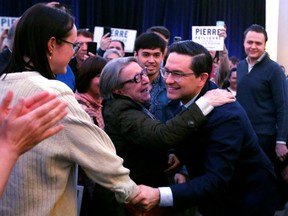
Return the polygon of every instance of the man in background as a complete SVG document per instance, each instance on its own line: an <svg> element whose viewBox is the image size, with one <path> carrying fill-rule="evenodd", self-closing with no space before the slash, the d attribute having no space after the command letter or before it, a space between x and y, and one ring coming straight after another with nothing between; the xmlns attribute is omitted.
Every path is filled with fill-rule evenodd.
<svg viewBox="0 0 288 216"><path fill-rule="evenodd" d="M77 32L77 42L81 42L81 46L79 50L76 54L74 58L69 62L69 66L70 66L75 76L77 76L78 70L81 65L83 62L85 60L90 56L87 54L88 42L92 42L93 40L93 33L85 29L79 29Z"/></svg>
<svg viewBox="0 0 288 216"><path fill-rule="evenodd" d="M278 176L282 181L284 176L287 182L288 169L283 169L286 165L288 151L286 143L288 132L288 96L285 78L285 76L279 64L270 59L268 54L265 50L266 43L268 39L267 32L261 25L254 24L245 30L244 35L244 49L247 57L238 63L237 70L237 99L246 111L254 129L258 137L259 143L262 148L274 165ZM286 196L287 201L288 187L288 183L283 181L282 182L282 190Z"/></svg>

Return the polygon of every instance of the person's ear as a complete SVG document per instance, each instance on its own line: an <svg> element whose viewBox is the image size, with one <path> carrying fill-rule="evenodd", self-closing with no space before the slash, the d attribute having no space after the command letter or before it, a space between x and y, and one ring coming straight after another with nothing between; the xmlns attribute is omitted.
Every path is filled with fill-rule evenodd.
<svg viewBox="0 0 288 216"><path fill-rule="evenodd" d="M121 89L114 89L113 88L112 93L115 94L121 95L122 93Z"/></svg>
<svg viewBox="0 0 288 216"><path fill-rule="evenodd" d="M48 41L48 45L47 43L48 49L48 55L51 56L52 56L54 50L56 46L56 38L55 37L51 37Z"/></svg>
<svg viewBox="0 0 288 216"><path fill-rule="evenodd" d="M201 87L204 86L207 81L209 77L209 74L205 72L206 73L201 73L199 76L200 80L199 85L201 85Z"/></svg>
<svg viewBox="0 0 288 216"><path fill-rule="evenodd" d="M135 50L134 52L134 57L137 57L138 55L138 54Z"/></svg>

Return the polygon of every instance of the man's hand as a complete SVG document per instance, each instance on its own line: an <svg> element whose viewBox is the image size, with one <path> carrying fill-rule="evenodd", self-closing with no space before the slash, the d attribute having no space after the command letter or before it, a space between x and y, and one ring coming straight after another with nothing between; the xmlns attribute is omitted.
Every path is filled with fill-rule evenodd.
<svg viewBox="0 0 288 216"><path fill-rule="evenodd" d="M100 44L100 49L104 51L106 51L109 46L111 42L110 34L109 32L107 33L101 37Z"/></svg>
<svg viewBox="0 0 288 216"><path fill-rule="evenodd" d="M204 97L211 106L216 107L221 106L227 103L231 103L236 101L235 95L234 97L231 92L229 92L226 90L219 89L215 89L206 92L203 97Z"/></svg>
<svg viewBox="0 0 288 216"><path fill-rule="evenodd" d="M132 200L131 201L132 204L136 205L136 207L144 210L147 211L151 210L154 207L159 204L160 200L160 191L156 188L149 187L144 185L139 185L139 192L137 196Z"/></svg>
<svg viewBox="0 0 288 216"><path fill-rule="evenodd" d="M275 151L277 156L279 160L283 162L286 158L288 153L288 150L286 144L277 144L276 142Z"/></svg>

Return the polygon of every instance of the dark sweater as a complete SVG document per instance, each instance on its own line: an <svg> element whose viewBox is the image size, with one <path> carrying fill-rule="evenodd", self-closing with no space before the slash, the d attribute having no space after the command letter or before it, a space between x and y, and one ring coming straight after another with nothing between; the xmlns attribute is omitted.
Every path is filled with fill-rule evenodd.
<svg viewBox="0 0 288 216"><path fill-rule="evenodd" d="M267 54L260 62L255 64L249 74L248 71L248 62L244 59L238 64L237 71L237 100L243 107L247 113L254 129L257 134L270 135L277 135L277 141L286 141L288 124L288 98L287 89L285 81L285 76L283 71L277 63L271 60Z"/></svg>

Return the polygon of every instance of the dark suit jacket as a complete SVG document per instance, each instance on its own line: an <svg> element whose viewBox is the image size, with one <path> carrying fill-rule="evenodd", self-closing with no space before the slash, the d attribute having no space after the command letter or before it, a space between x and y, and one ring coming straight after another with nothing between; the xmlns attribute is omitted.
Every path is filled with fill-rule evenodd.
<svg viewBox="0 0 288 216"><path fill-rule="evenodd" d="M249 121L246 114L238 102L235 102L215 108L208 116L208 123L197 131L191 132L191 136L185 141L183 146L178 149L178 155L181 161L186 164L191 180L187 183L171 186L175 206L184 207L198 205L203 215L240 216L273 215L278 202L277 180L273 171L272 165L257 143L257 138ZM211 84L209 81L201 92L199 97L203 95L206 91L211 89Z"/></svg>

